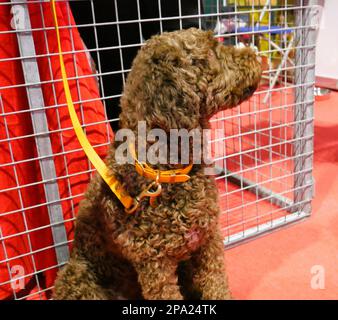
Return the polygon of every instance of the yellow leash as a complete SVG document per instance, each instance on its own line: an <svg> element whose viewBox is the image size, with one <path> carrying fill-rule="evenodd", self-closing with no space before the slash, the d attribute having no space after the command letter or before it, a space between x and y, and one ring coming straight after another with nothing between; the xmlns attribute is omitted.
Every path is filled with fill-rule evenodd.
<svg viewBox="0 0 338 320"><path fill-rule="evenodd" d="M88 140L82 129L75 110L70 91L68 82L67 75L64 63L62 50L58 23L55 4L55 0L50 0L53 16L54 21L57 40L59 58L63 84L69 113L75 133L86 155L97 171L113 192L118 198L124 206L125 208L129 208L134 204L134 199L124 192L120 183L115 177L109 174L109 170L104 162L98 155Z"/></svg>
<svg viewBox="0 0 338 320"><path fill-rule="evenodd" d="M181 169L162 171L153 169L146 164L138 162L134 149L131 150L134 157L136 170L139 174L153 180L155 180L135 198L131 197L114 175L109 174L109 170L105 163L98 155L88 140L82 129L81 125L77 116L72 99L66 72L61 44L59 28L56 11L55 0L50 0L51 7L53 15L58 47L58 53L63 84L69 113L75 133L86 155L90 161L102 178L124 206L127 213L131 213L135 212L143 198L148 197L150 198L150 205L155 206L155 198L160 195L162 190L161 183L175 183L184 182L190 179L189 173L192 168L192 164L186 167Z"/></svg>

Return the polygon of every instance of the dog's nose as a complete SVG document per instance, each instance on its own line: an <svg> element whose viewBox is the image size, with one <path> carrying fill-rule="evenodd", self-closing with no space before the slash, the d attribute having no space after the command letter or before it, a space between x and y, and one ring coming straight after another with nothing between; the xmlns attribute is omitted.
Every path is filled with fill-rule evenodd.
<svg viewBox="0 0 338 320"><path fill-rule="evenodd" d="M246 88L243 91L243 98L245 99L249 97L255 92L256 88L256 86L250 86Z"/></svg>

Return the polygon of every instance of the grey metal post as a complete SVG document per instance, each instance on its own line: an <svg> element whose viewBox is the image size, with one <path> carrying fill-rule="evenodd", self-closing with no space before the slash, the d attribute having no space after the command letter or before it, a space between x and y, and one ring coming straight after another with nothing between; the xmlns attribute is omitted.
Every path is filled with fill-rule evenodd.
<svg viewBox="0 0 338 320"><path fill-rule="evenodd" d="M311 201L313 197L313 179L312 175L313 161L313 137L314 129L313 116L314 94L315 68L315 53L316 31L316 27L307 27L317 24L316 7L317 1L305 0L299 2L305 6L311 5L311 8L304 8L296 11L296 26L305 26L305 29L297 29L296 34L295 43L297 47L306 46L305 48L297 48L296 53L296 66L299 66L295 71L295 83L301 86L297 86L295 92L295 100L296 104L294 114L296 124L294 130L294 134L297 139L294 148L295 155L294 168L295 175L294 179L294 204L293 211L303 212L307 214L311 214ZM313 65L310 67L301 67L306 65ZM297 138L304 138L299 140Z"/></svg>
<svg viewBox="0 0 338 320"><path fill-rule="evenodd" d="M59 265L68 261L69 257L69 251L67 241L67 236L64 224L63 214L60 199L59 191L56 179L56 171L52 156L53 154L45 111L41 107L45 106L42 92L37 61L34 57L36 54L31 28L29 13L26 1L20 0L11 0L12 4L12 8L11 12L13 13L12 27L16 29L16 33L20 52L25 83L34 133L36 134L35 138L42 178L45 182L44 187L45 194L55 249L57 261Z"/></svg>

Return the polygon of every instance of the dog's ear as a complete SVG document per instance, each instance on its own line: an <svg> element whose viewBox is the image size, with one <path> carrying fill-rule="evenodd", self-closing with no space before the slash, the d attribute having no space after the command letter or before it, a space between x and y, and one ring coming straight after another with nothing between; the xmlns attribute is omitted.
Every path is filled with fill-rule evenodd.
<svg viewBox="0 0 338 320"><path fill-rule="evenodd" d="M173 66L181 66L186 63L185 59L184 58L184 52L180 49L179 44L175 42L171 45L166 43L160 42L159 45L154 47L152 51L149 59L150 61L149 62L155 66L157 65L157 66L165 64L169 64Z"/></svg>
<svg viewBox="0 0 338 320"><path fill-rule="evenodd" d="M147 67L148 69L145 75L144 84L145 106L143 106L145 119L151 128L160 128L166 131L183 128L190 129L196 128L199 124L200 112L200 99L196 89L196 82L197 84L196 74L191 70L192 64L185 52L178 46L170 44L167 45L162 43L161 46L155 47L149 60Z"/></svg>

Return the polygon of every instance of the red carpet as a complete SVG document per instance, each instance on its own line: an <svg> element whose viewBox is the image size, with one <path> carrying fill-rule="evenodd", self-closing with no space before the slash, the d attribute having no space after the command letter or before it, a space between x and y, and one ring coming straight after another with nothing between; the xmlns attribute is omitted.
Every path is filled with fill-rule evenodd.
<svg viewBox="0 0 338 320"><path fill-rule="evenodd" d="M329 100L315 102L315 145L314 162L315 196L313 203L313 212L311 217L305 221L239 246L226 251L229 280L231 289L236 299L338 299L338 92L332 92ZM319 266L324 272L324 289L311 288L311 281L316 274L315 266Z"/></svg>

